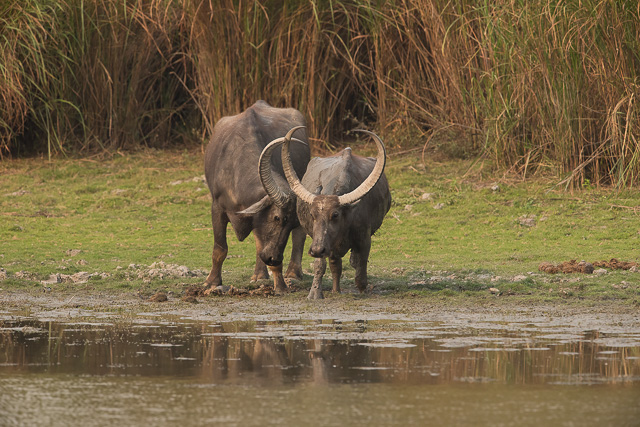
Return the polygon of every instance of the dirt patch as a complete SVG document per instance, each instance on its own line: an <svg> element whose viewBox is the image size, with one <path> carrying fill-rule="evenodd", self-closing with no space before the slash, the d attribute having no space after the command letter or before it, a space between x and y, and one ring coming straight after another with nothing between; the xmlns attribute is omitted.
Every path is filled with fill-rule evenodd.
<svg viewBox="0 0 640 427"><path fill-rule="evenodd" d="M148 266L144 266L135 264L130 264L124 274L129 278L135 277L146 282L156 279L178 278L191 277L205 277L205 271L197 269L191 269L184 265L168 264L162 261L155 262Z"/></svg>
<svg viewBox="0 0 640 427"><path fill-rule="evenodd" d="M204 296L204 292L206 289L206 287L202 286L195 285L191 285L186 288L185 289L183 293L183 297L199 297Z"/></svg>
<svg viewBox="0 0 640 427"><path fill-rule="evenodd" d="M597 261L592 263L584 261L577 262L576 260L572 260L558 264L554 264L547 262L541 263L539 266L539 271L552 274L563 273L567 274L572 273L579 273L590 274L604 272L602 269L621 270L628 270L634 272L640 271L638 263L620 261L614 258L609 261ZM596 271L595 268L601 269Z"/></svg>
<svg viewBox="0 0 640 427"><path fill-rule="evenodd" d="M588 262L583 261L577 262L576 260L572 260L567 262L563 262L559 264L546 263L541 263L539 267L539 271L552 274L561 273L569 274L570 273L577 273L592 274L594 271L594 265Z"/></svg>
<svg viewBox="0 0 640 427"><path fill-rule="evenodd" d="M164 302L168 301L168 298L166 293L160 291L158 292L149 298L149 301L154 302Z"/></svg>
<svg viewBox="0 0 640 427"><path fill-rule="evenodd" d="M200 297L228 296L243 297L269 297L276 296L271 282L263 284L256 288L240 288L232 286L220 286L209 288L205 286L193 285L189 285L183 292L183 300L187 300L194 302L191 300ZM301 289L299 286L293 283L288 283L288 293L296 292Z"/></svg>
<svg viewBox="0 0 640 427"><path fill-rule="evenodd" d="M148 266L135 264L130 264L127 268L119 267L116 268L116 273L121 274L127 280L142 279L144 283L148 283L155 279L194 278L200 278L205 277L205 271L198 269L191 269L187 266L174 264L168 264L160 261L155 262ZM45 280L38 280L38 275L34 273L26 271L19 271L12 274L8 273L5 268L0 268L0 281L12 278L21 280L38 281L45 286L62 283L73 284L82 284L86 283L92 279L106 279L112 276L112 273L104 272L95 272L91 273L84 271L72 274L66 274L59 272L51 273ZM82 252L78 250L70 250L66 252L70 256L74 256ZM86 265L87 261L80 260L75 263L81 265ZM60 269L66 269L64 266Z"/></svg>
<svg viewBox="0 0 640 427"><path fill-rule="evenodd" d="M592 263L595 267L612 269L615 270L619 269L626 270L638 271L639 267L638 263L634 262L628 262L620 261L614 258L609 261L599 261Z"/></svg>
<svg viewBox="0 0 640 427"><path fill-rule="evenodd" d="M40 282L44 285L50 285L59 283L63 283L82 284L87 283L90 279L95 278L105 279L111 276L109 273L104 273L96 272L92 273L84 272L79 272L72 275L58 273L52 274L46 279Z"/></svg>

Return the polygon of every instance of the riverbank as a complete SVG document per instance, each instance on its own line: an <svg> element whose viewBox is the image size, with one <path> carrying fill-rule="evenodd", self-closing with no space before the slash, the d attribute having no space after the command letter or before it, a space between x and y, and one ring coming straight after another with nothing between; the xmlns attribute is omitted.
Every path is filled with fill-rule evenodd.
<svg viewBox="0 0 640 427"><path fill-rule="evenodd" d="M413 154L391 155L386 169L394 202L380 230L374 235L369 265L370 293L361 298L354 294L354 271L345 261L342 282L345 301L380 300L382 305L414 298L430 303L460 304L517 301L524 305L621 306L620 310L632 310L640 304L640 275L638 271L640 236L640 194L634 191L590 187L573 194L557 188L557 178L541 176L524 182L465 161L423 161ZM186 288L201 285L210 268L212 241L209 194L202 176L202 152L192 151L148 151L99 159L22 159L0 163L0 241L0 295L16 292L45 298L49 295L116 295L141 301L161 292L180 300ZM256 255L252 236L241 242L228 230L229 253L223 267L223 285L240 293L256 293L270 282L250 283ZM295 285L300 291L277 301L305 298L311 282L311 257L303 256L304 281ZM353 146L354 152L368 154L371 146Z"/></svg>
<svg viewBox="0 0 640 427"><path fill-rule="evenodd" d="M585 330L606 330L637 331L640 327L640 308L613 302L601 302L589 304L568 302L544 303L533 303L525 298L439 298L400 296L381 296L327 295L326 300L310 302L299 292L279 297L234 297L230 296L199 298L197 303L184 302L176 295L169 294L165 302L154 302L126 292L115 292L93 291L50 293L19 291L1 291L0 320L21 317L59 322L85 320L108 320L116 323L134 321L142 317L221 322L297 320L333 320L347 322L359 321L368 322L387 320L398 322L395 327L401 327L405 322L422 321L439 321L464 325L480 324L486 321L521 324L542 322L560 327L579 327Z"/></svg>

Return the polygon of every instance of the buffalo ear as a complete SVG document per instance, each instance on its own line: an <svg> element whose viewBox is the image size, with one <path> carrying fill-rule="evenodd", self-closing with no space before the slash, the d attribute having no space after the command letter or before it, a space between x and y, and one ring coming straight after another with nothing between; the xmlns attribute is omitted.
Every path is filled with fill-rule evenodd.
<svg viewBox="0 0 640 427"><path fill-rule="evenodd" d="M264 209L270 206L272 202L269 196L262 197L262 199L243 210L235 213L238 215L247 217L255 215Z"/></svg>

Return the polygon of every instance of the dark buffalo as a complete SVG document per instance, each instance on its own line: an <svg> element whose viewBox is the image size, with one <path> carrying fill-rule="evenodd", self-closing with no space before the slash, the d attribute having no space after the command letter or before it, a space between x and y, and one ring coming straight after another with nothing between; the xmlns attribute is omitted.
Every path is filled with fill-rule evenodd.
<svg viewBox="0 0 640 427"><path fill-rule="evenodd" d="M227 222L231 223L238 239L242 241L253 231L257 250L256 265L252 280L268 278L267 265L272 272L275 290L282 293L286 288L282 272L283 253L289 236L292 232L292 247L291 260L285 276L300 279L302 275L301 258L306 235L300 226L296 213L296 197L290 190L283 173L279 144L284 140L283 136L293 127L304 126L305 120L301 113L294 109L275 108L263 101L259 101L239 115L221 118L215 125L212 137L205 151L205 175L212 198L211 210L214 238L212 257L212 269L204 284L211 288L222 284L221 270L228 251L226 236ZM301 133L301 140L292 146L292 163L295 172L304 175L310 156L306 133Z"/></svg>
<svg viewBox="0 0 640 427"><path fill-rule="evenodd" d="M391 196L387 180L384 174L386 155L383 142L379 137L369 131L361 131L373 136L378 149L377 159L353 155L350 148L328 158L315 158L309 163L301 183L292 160L293 153L289 147L289 142L285 140L282 150L282 154L285 174L292 190L298 198L297 206L300 223L313 240L309 253L315 258L313 283L308 298L313 299L323 298L321 282L326 269L326 260L328 256L333 282L333 292L340 292L340 279L342 271L342 257L351 249L350 263L356 269L355 284L360 292L364 292L367 286L367 266L371 244L371 236L381 225L384 217L390 208Z"/></svg>

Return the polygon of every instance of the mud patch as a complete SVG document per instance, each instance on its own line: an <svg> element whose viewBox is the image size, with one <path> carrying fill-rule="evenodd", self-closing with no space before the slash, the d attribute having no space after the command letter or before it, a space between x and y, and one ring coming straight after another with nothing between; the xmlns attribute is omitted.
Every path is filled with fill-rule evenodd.
<svg viewBox="0 0 640 427"><path fill-rule="evenodd" d="M130 264L125 274L130 278L133 276L144 281L150 281L154 279L180 278L191 277L205 277L205 271L197 269L191 269L187 266L174 264L167 264L162 261L152 263L152 264L147 267L135 264Z"/></svg>
<svg viewBox="0 0 640 427"><path fill-rule="evenodd" d="M233 286L224 286L210 287L195 285L188 285L184 290L182 300L190 302L196 302L198 301L192 301L198 297L221 296L246 297L271 297L276 295L271 282L270 281L257 287L244 288L240 288ZM293 283L288 283L287 293L296 292L301 289L299 286Z"/></svg>
<svg viewBox="0 0 640 427"><path fill-rule="evenodd" d="M40 282L44 285L49 285L61 283L83 284L88 282L90 279L95 278L105 279L111 276L109 273L102 273L96 272L92 273L84 272L79 272L72 275L58 273L52 274L46 279Z"/></svg>
<svg viewBox="0 0 640 427"><path fill-rule="evenodd" d="M275 295L273 288L270 283L268 286L263 284L257 288L251 289L239 288L232 286L220 286L213 288L206 289L203 293L203 296L223 296L225 295L230 296L241 297L254 296L269 297Z"/></svg>
<svg viewBox="0 0 640 427"><path fill-rule="evenodd" d="M620 261L614 258L609 261L598 261L593 263L594 267L605 268L615 270L621 269L622 270L629 270L637 272L639 267L638 263L634 262L628 262Z"/></svg>
<svg viewBox="0 0 640 427"><path fill-rule="evenodd" d="M156 293L149 298L149 301L154 302L164 302L168 301L168 298L166 293L160 291Z"/></svg>
<svg viewBox="0 0 640 427"><path fill-rule="evenodd" d="M116 274L124 276L124 279L129 281L137 279L141 279L146 283L156 279L195 278L205 277L205 271L198 269L191 269L187 266L174 264L169 264L159 261L147 266L135 264L130 264L126 269L120 266L116 268ZM46 279L40 281L38 274L27 271L18 271L11 275L5 268L0 268L0 281L6 280L12 278L39 282L44 285L50 285L63 283L72 284L83 284L93 279L104 279L112 277L112 274L107 272L91 272L83 271L72 274L66 274L59 272L54 272L48 275ZM70 256L74 256L80 253L79 250L66 251ZM87 261L80 260L75 263L81 265L86 265ZM60 266L58 270L66 270L66 266Z"/></svg>
<svg viewBox="0 0 640 427"><path fill-rule="evenodd" d="M592 274L594 271L594 265L588 262L582 261L578 262L575 260L570 260L572 261L565 262L555 265L551 263L544 263L540 264L539 269L540 271L552 274L561 273L569 274L570 273L577 273Z"/></svg>
<svg viewBox="0 0 640 427"><path fill-rule="evenodd" d="M194 297L192 298L204 296L204 292L206 289L206 287L202 286L195 285L191 285L184 289L183 293L183 297Z"/></svg>
<svg viewBox="0 0 640 427"><path fill-rule="evenodd" d="M607 272L601 269L622 270L628 270L634 272L640 271L638 263L620 261L614 258L609 261L597 261L592 263L584 261L577 262L576 260L572 260L558 264L554 264L547 262L541 263L539 266L539 271L551 274L563 273L567 274L572 273L579 273L590 274ZM599 270L595 270L596 266Z"/></svg>

